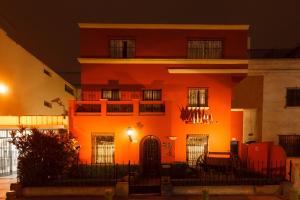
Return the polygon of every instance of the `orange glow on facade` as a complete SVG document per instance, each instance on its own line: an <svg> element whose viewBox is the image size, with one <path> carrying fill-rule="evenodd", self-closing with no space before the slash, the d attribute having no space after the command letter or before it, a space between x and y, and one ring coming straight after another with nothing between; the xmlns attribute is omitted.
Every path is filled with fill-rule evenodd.
<svg viewBox="0 0 300 200"><path fill-rule="evenodd" d="M8 86L6 84L2 83L0 83L0 94L3 94L4 95L8 93L9 91Z"/></svg>
<svg viewBox="0 0 300 200"><path fill-rule="evenodd" d="M147 143L152 139L155 143L150 144L158 147L160 163L168 163L176 161L187 161L194 146L188 146L188 137L208 137L208 141L202 143L212 152L230 152L230 138L234 137L241 142L242 136L242 114L232 114L231 109L232 90L234 85L233 76L245 76L245 72L241 70L240 74L232 73L223 73L222 70L216 73L170 73L168 69L247 69L248 63L218 64L219 62L197 64L193 63L182 62L175 64L151 62L151 58L177 58L186 59L187 49L187 44L188 39L210 38L224 41L222 59L242 59L247 60L247 30L148 30L90 28L81 30L81 57L96 58L94 59L109 58L113 52L109 49L110 40L121 39L125 36L124 45L129 40L135 40L135 57L130 59L134 60L139 58L150 59L145 62L135 63L98 62L81 63L82 102L71 101L69 111L69 124L70 130L77 138L81 146L80 160L89 162L95 160L98 154L104 153L100 149L105 142L108 146L113 140L114 150L114 163L121 163L130 161L134 163L146 162L143 157ZM180 107L191 105L193 98L198 101L201 97L191 93L191 88L207 88L208 92L205 97L214 122L210 124L186 123L180 119ZM114 100L108 98L113 92L119 96ZM153 99L149 100L147 95L150 90ZM104 142L97 143L102 138ZM159 98L153 98L158 94Z"/></svg>

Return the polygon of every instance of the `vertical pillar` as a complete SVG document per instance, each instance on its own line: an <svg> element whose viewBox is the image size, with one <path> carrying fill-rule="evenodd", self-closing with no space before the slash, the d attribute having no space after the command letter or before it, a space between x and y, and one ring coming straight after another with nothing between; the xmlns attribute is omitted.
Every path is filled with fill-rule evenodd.
<svg viewBox="0 0 300 200"><path fill-rule="evenodd" d="M140 100L138 99L134 99L132 100L133 102L133 114L134 116L138 116L139 114L139 104Z"/></svg>
<svg viewBox="0 0 300 200"><path fill-rule="evenodd" d="M106 116L107 114L107 99L100 99L101 105L101 116Z"/></svg>
<svg viewBox="0 0 300 200"><path fill-rule="evenodd" d="M299 195L300 193L300 163L298 162L297 162L293 165L295 165L294 168L294 173L293 171L292 175L294 181L293 182L293 186L298 192Z"/></svg>

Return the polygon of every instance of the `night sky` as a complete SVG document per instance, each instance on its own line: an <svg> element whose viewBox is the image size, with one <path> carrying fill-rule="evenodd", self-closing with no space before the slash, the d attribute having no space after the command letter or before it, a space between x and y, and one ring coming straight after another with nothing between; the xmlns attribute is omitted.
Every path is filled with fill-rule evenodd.
<svg viewBox="0 0 300 200"><path fill-rule="evenodd" d="M12 38L46 64L73 84L79 84L80 67L76 59L79 55L79 29L77 23L82 22L123 23L188 23L211 24L249 24L250 28L251 44L253 49L294 48L300 45L300 0L209 0L205 1L201 0L182 0L178 1L174 0L105 0L0 0L0 24Z"/></svg>

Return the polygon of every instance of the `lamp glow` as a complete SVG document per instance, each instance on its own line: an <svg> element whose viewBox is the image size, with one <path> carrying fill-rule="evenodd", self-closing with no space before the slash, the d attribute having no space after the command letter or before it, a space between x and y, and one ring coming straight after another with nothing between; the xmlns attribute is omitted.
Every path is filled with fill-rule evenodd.
<svg viewBox="0 0 300 200"><path fill-rule="evenodd" d="M128 127L127 130L127 134L129 138L130 142L134 141L133 140L132 137L133 133L133 129L130 127Z"/></svg>
<svg viewBox="0 0 300 200"><path fill-rule="evenodd" d="M5 84L1 84L0 82L0 94L4 94L8 93L8 88Z"/></svg>

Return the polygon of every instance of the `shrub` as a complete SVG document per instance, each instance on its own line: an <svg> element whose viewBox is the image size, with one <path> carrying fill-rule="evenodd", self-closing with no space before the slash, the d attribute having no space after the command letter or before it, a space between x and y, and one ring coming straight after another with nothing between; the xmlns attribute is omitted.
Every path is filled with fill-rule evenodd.
<svg viewBox="0 0 300 200"><path fill-rule="evenodd" d="M26 186L33 185L41 185L46 182L53 180L58 179L63 176L76 164L77 158L76 140L68 135L63 135L57 134L51 130L43 132L37 129L31 129L29 133L24 130L26 129L22 128L20 130L11 133L12 138L12 142L16 147L19 153L18 158L18 177L21 183Z"/></svg>

